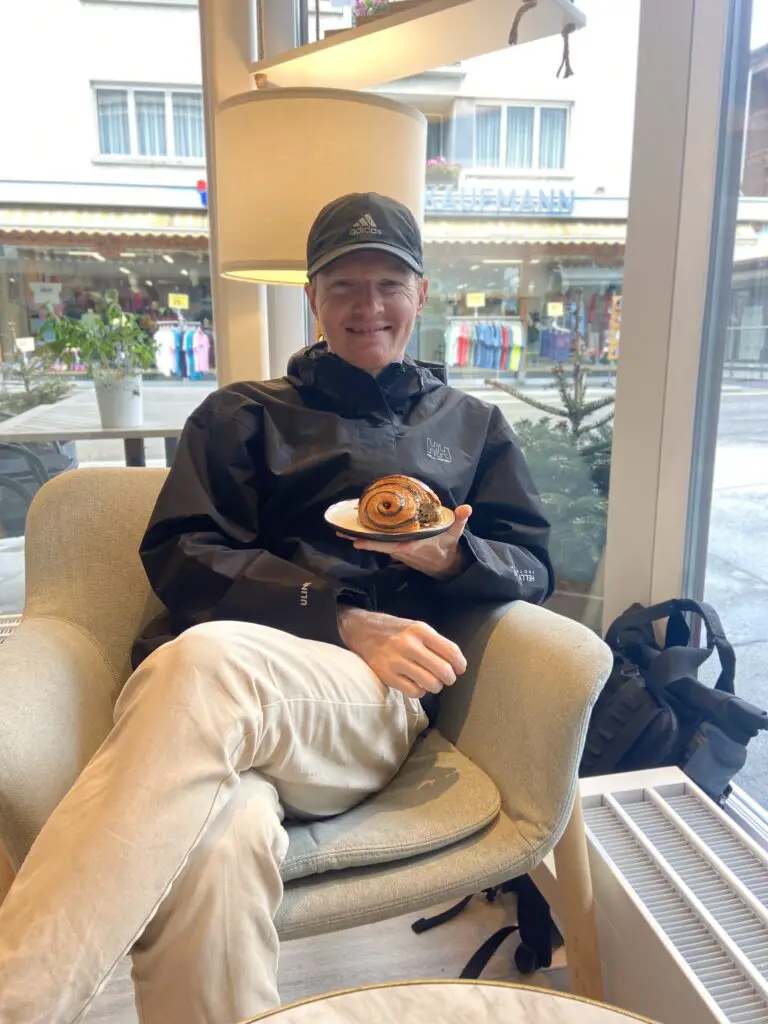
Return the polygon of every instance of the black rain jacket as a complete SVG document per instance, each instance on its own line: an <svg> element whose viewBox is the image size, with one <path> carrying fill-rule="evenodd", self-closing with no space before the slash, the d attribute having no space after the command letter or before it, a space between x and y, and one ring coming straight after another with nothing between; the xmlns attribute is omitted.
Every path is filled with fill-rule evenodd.
<svg viewBox="0 0 768 1024"><path fill-rule="evenodd" d="M133 648L134 667L158 646L194 625L214 620L240 620L263 624L306 638L341 645L336 613L340 602L437 623L449 605L464 602L544 601L554 586L548 551L549 526L516 438L499 409L444 384L441 368L407 361L390 365L377 379L334 355L321 342L292 356L286 376L273 381L230 384L210 395L187 420L172 468L160 494L139 551L150 582L168 612L150 624ZM324 521L324 511L337 500L355 498L375 479L396 472L417 477L434 489L447 508L468 502L474 510L463 539L465 570L448 582L437 582L381 554L356 550Z"/></svg>

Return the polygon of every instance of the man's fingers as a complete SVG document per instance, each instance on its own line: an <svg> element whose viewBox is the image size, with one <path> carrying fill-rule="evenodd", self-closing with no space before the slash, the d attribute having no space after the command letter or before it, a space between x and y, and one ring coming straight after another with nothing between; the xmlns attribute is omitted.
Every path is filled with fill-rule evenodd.
<svg viewBox="0 0 768 1024"><path fill-rule="evenodd" d="M441 686L449 686L456 682L457 674L452 664L444 657L431 650L421 638L412 634L407 638L409 657L438 682Z"/></svg>
<svg viewBox="0 0 768 1024"><path fill-rule="evenodd" d="M410 660L398 667L398 674L408 679L418 687L425 691L436 694L442 690L444 685L439 676L435 674L416 661Z"/></svg>
<svg viewBox="0 0 768 1024"><path fill-rule="evenodd" d="M401 674L394 675L389 685L393 688L401 692L406 696L413 698L420 699L425 696L427 691L419 686L406 676Z"/></svg>
<svg viewBox="0 0 768 1024"><path fill-rule="evenodd" d="M422 641L428 650L433 652L445 660L453 669L457 676L463 674L467 668L467 662L460 648L452 641L443 636L436 630L427 624L419 622L414 627L413 631Z"/></svg>
<svg viewBox="0 0 768 1024"><path fill-rule="evenodd" d="M455 511L455 522L445 534L458 540L464 532L466 525L472 514L472 508L468 505L461 505Z"/></svg>

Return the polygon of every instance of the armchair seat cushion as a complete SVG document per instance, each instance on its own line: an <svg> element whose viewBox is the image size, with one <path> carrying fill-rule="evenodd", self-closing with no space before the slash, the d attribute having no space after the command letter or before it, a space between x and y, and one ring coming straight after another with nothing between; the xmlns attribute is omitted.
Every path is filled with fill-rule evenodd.
<svg viewBox="0 0 768 1024"><path fill-rule="evenodd" d="M460 842L485 828L498 817L501 806L499 791L489 777L435 729L419 740L399 772L386 788L349 812L330 819L288 824L289 848L281 873L286 882L325 872L365 867L417 857Z"/></svg>

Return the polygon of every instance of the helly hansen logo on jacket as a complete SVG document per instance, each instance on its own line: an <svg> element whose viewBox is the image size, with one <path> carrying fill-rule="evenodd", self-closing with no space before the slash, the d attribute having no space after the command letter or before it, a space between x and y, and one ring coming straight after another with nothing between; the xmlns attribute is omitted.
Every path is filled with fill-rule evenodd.
<svg viewBox="0 0 768 1024"><path fill-rule="evenodd" d="M434 460L447 463L452 463L451 449L449 447L432 440L431 438L426 438L426 449L428 457Z"/></svg>

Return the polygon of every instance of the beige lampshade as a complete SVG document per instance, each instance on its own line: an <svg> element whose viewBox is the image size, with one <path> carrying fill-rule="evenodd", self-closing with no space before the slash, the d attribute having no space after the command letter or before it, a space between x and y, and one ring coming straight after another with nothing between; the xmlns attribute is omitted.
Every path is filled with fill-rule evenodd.
<svg viewBox="0 0 768 1024"><path fill-rule="evenodd" d="M223 102L216 114L216 217L219 271L226 277L270 284L298 284L306 279L306 238L312 222L325 203L350 192L376 192L393 197L409 207L419 222L423 222L424 172L426 156L426 117L416 109L377 95L321 88L275 88L249 92Z"/></svg>

